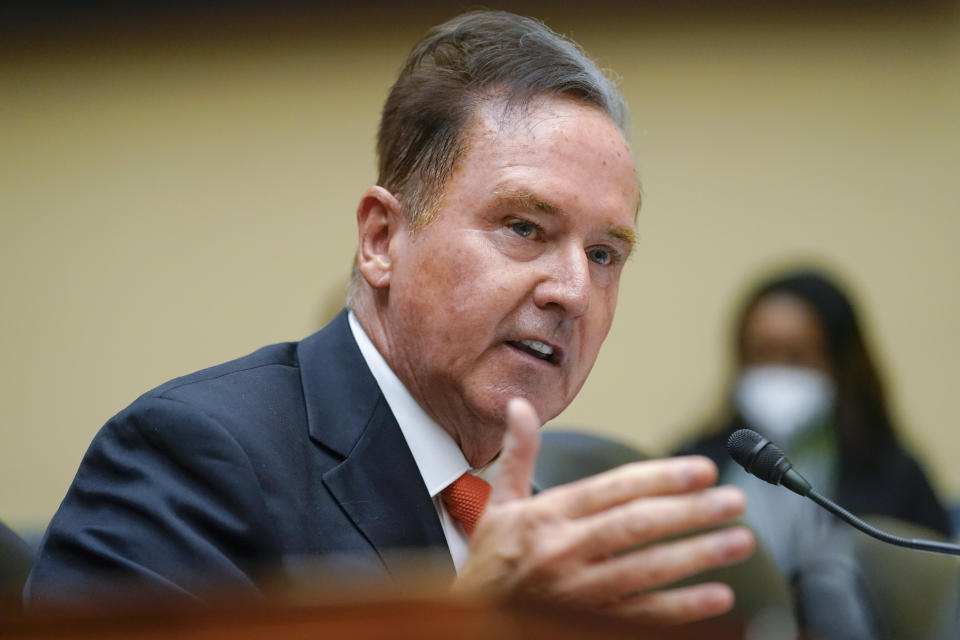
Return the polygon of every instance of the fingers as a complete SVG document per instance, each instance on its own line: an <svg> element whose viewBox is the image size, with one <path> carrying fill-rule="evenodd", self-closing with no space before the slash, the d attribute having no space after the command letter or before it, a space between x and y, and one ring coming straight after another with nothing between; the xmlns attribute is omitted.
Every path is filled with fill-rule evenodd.
<svg viewBox="0 0 960 640"><path fill-rule="evenodd" d="M732 605L733 595L726 585L708 584L665 590L655 590L697 573L745 559L754 547L753 535L745 528L735 527L703 533L704 528L716 526L743 513L744 495L733 487L714 488L718 469L707 458L695 456L634 463L530 497L530 482L540 441L540 421L529 401L514 398L507 405L507 430L489 504L471 539L471 552L455 583L466 590L533 595L660 624L690 621L723 613Z"/></svg>
<svg viewBox="0 0 960 640"><path fill-rule="evenodd" d="M717 477L717 466L707 458L700 456L689 456L646 461L629 464L583 480L551 489L540 494L539 499L554 503L550 506L569 518L578 518L603 511L642 497L679 494L706 488L714 484Z"/></svg>
<svg viewBox="0 0 960 640"><path fill-rule="evenodd" d="M572 522L568 530L570 547L587 556L600 557L667 536L714 526L733 519L742 514L745 507L745 498L742 492L735 487L725 486L683 495L660 496L636 500Z"/></svg>
<svg viewBox="0 0 960 640"><path fill-rule="evenodd" d="M721 583L704 583L697 585L648 593L623 600L609 608L608 612L618 616L641 622L653 623L659 625L672 625L693 622L725 613L731 609L735 600L734 593L728 585Z"/></svg>
<svg viewBox="0 0 960 640"><path fill-rule="evenodd" d="M499 467L493 483L489 504L494 505L529 497L531 493L531 480L539 447L541 423L532 405L522 398L512 398L507 404L507 427Z"/></svg>
<svg viewBox="0 0 960 640"><path fill-rule="evenodd" d="M581 571L569 577L564 587L580 593L589 593L600 600L616 598L626 594L640 592L667 584L709 569L738 562L744 559L752 552L755 543L752 533L744 527L734 527L650 546L584 566Z"/></svg>

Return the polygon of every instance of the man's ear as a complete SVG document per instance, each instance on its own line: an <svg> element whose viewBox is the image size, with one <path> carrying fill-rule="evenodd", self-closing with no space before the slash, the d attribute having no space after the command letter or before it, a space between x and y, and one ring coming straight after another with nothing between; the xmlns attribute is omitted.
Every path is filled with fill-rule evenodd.
<svg viewBox="0 0 960 640"><path fill-rule="evenodd" d="M402 205L394 195L381 186L371 186L364 192L357 209L357 219L359 238L357 265L360 272L369 285L375 289L385 288L389 286L393 266L390 251L390 245L398 233L406 233L407 225Z"/></svg>

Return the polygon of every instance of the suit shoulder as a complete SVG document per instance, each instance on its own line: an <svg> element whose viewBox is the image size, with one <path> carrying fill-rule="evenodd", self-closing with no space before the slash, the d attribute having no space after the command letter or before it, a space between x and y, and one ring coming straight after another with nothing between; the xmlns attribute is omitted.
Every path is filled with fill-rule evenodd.
<svg viewBox="0 0 960 640"><path fill-rule="evenodd" d="M263 347L247 355L182 376L173 379L145 393L142 397L161 396L168 396L195 385L204 385L228 376L257 376L265 373L265 369L276 367L297 369L299 365L297 354L297 342L284 342Z"/></svg>
<svg viewBox="0 0 960 640"><path fill-rule="evenodd" d="M245 356L174 379L143 394L110 420L106 426L107 430L148 429L154 432L161 428L171 435L185 429L196 429L205 424L214 424L243 440L246 432L259 433L261 437L286 425L295 426L305 421L302 379L297 353L297 342L269 345ZM263 430L261 425L273 425L273 430Z"/></svg>

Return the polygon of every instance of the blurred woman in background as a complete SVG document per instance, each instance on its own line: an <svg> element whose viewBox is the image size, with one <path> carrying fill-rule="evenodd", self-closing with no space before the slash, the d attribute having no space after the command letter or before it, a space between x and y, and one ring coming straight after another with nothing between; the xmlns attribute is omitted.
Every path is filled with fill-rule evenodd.
<svg viewBox="0 0 960 640"><path fill-rule="evenodd" d="M721 467L721 482L739 485L748 495L747 521L770 547L782 569L789 571L797 563L801 548L817 538L809 532L825 519L814 504L780 487L771 486L747 474L728 457L725 444L729 434L744 426L754 429L784 449L797 469L818 489L855 514L889 516L929 528L948 537L951 533L948 517L918 462L901 447L886 402L881 378L867 348L851 300L839 286L820 271L802 269L780 274L760 285L743 303L735 330L737 369L726 406L701 437L683 446L678 453L707 455Z"/></svg>

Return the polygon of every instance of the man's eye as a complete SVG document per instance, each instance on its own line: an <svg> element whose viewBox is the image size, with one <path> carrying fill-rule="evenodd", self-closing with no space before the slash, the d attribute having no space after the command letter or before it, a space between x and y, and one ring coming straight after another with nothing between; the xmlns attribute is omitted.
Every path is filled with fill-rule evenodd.
<svg viewBox="0 0 960 640"><path fill-rule="evenodd" d="M509 226L516 234L524 238L526 238L533 234L536 226L529 222L523 221L513 221Z"/></svg>
<svg viewBox="0 0 960 640"><path fill-rule="evenodd" d="M610 264L613 260L614 256L610 250L600 247L596 247L588 250L587 255L590 260L596 263L603 265Z"/></svg>

